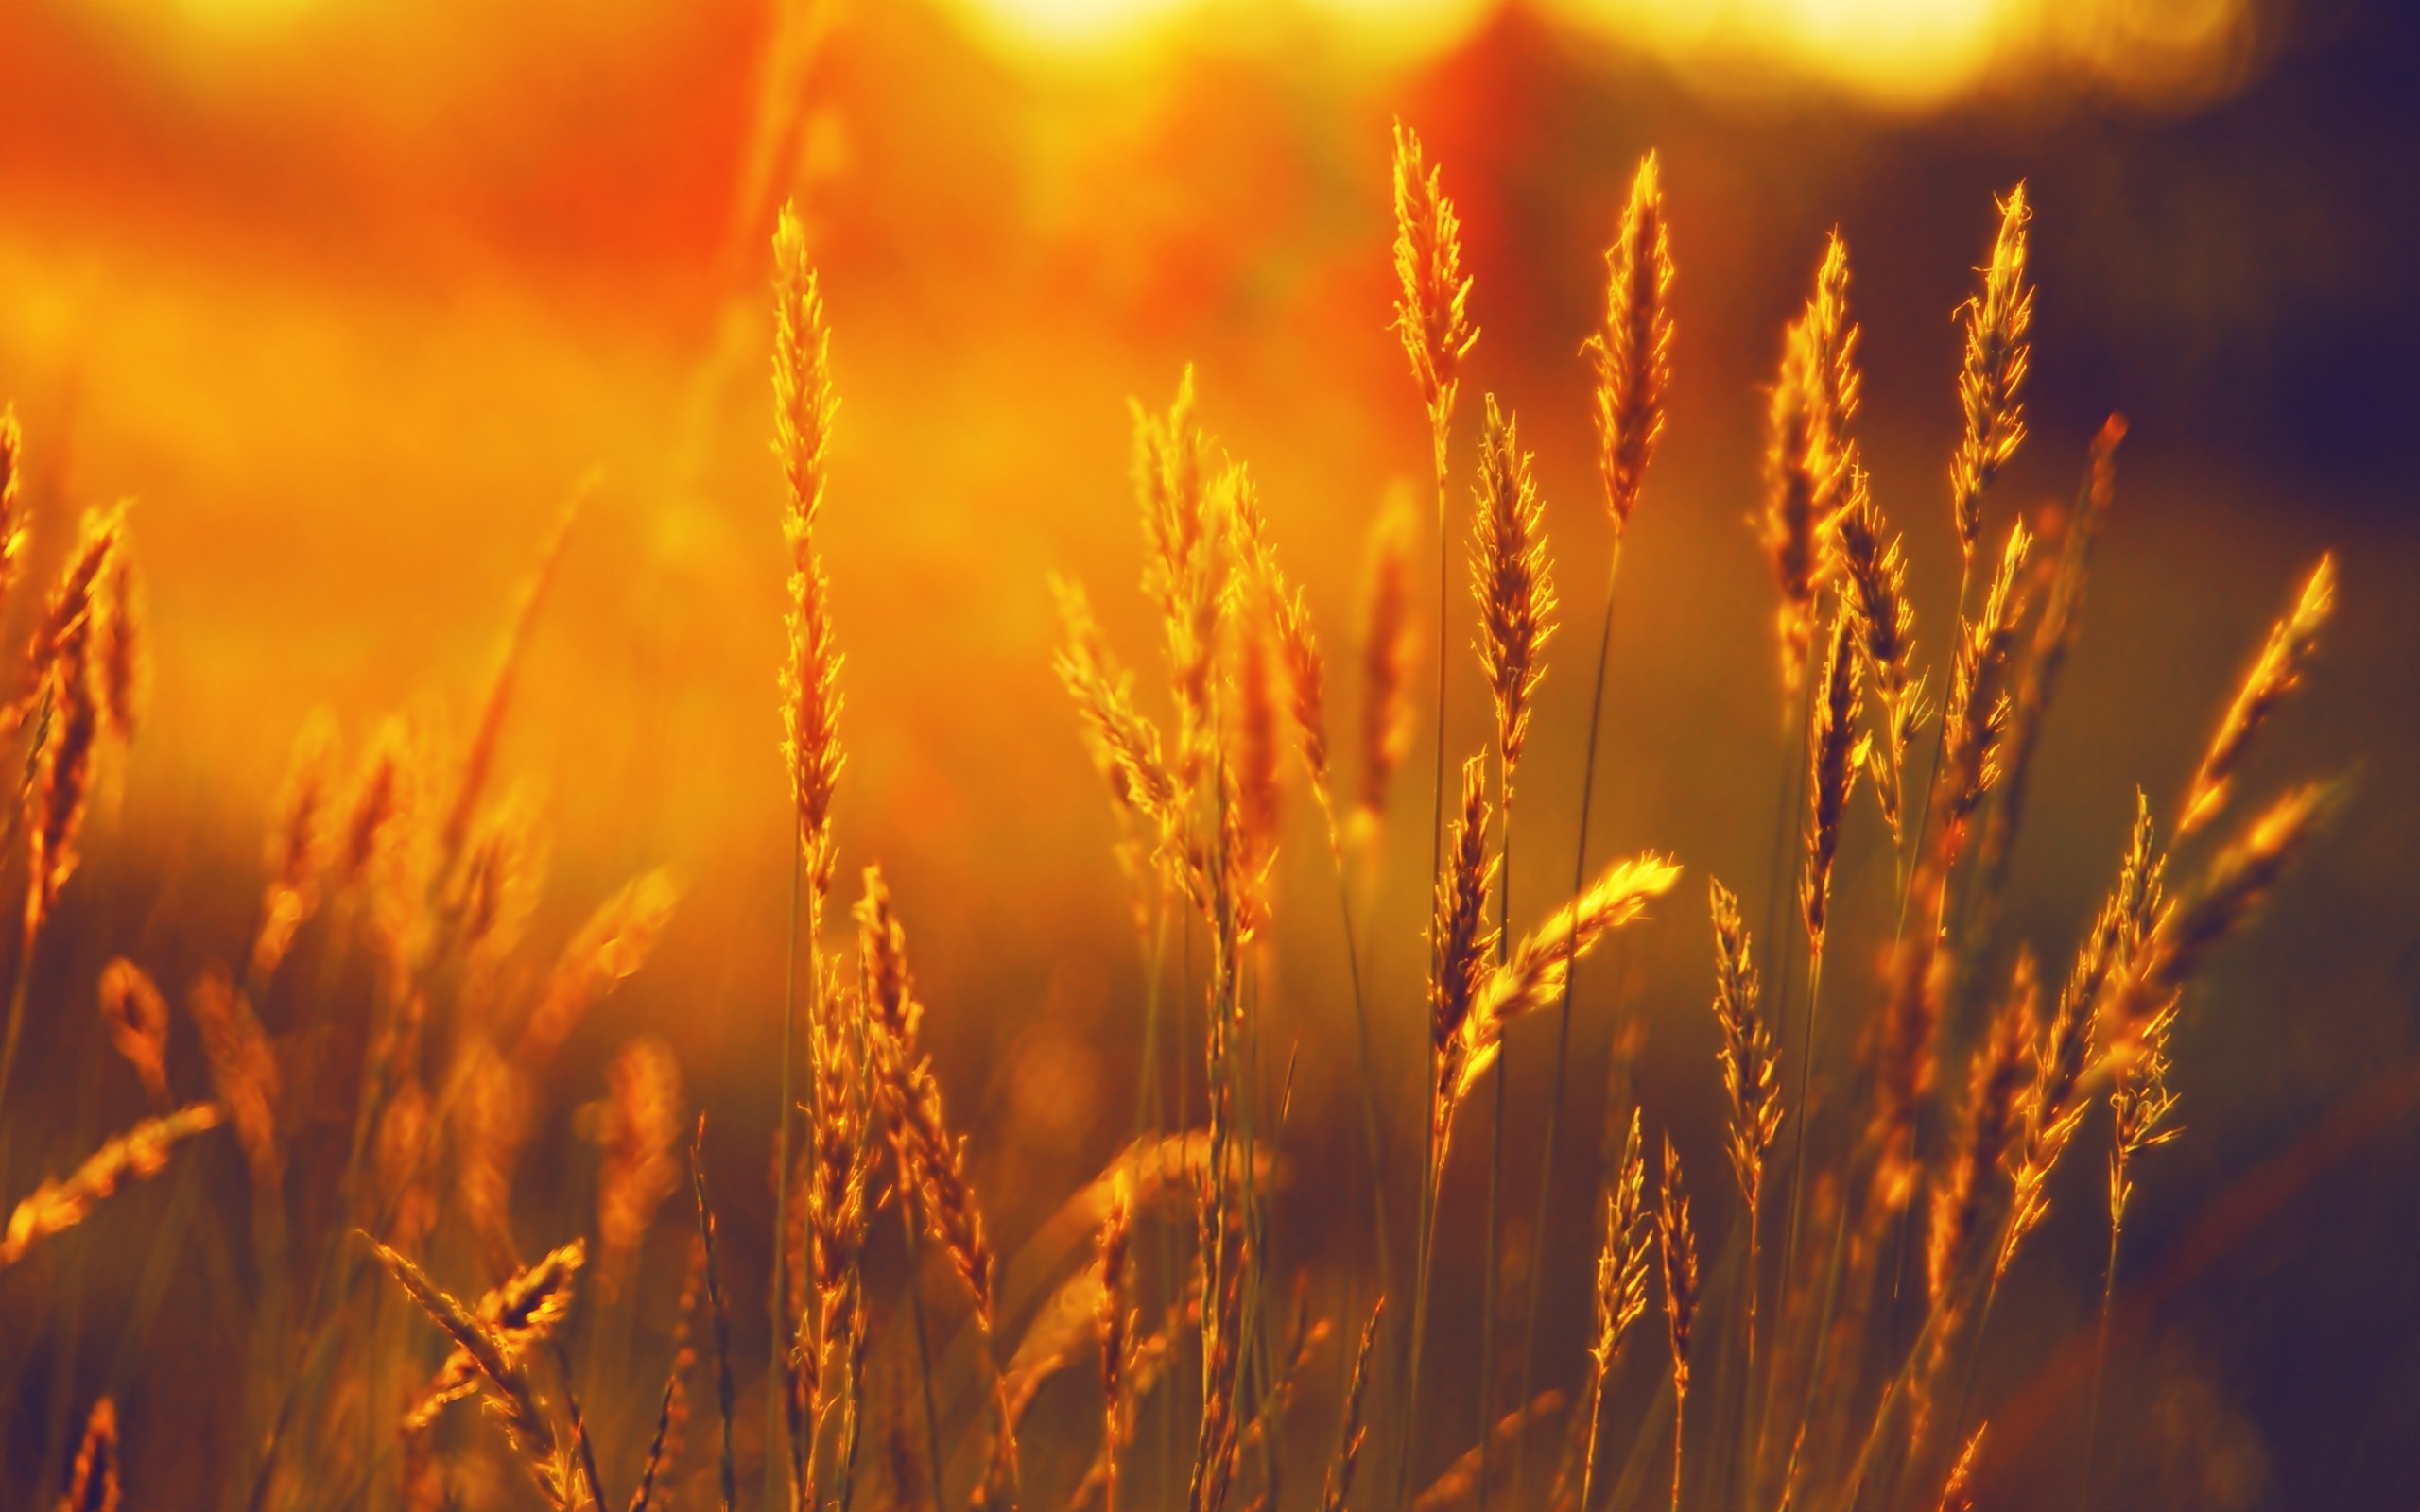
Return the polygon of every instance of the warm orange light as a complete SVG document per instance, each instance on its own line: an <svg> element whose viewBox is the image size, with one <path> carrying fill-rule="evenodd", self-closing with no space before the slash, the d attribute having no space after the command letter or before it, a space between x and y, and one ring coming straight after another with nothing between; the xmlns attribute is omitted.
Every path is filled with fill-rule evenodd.
<svg viewBox="0 0 2420 1512"><path fill-rule="evenodd" d="M2248 38L2245 0L1545 0L1548 9L1572 27L1657 56L1711 91L1733 94L1812 80L1891 104L1920 106L1944 102L2000 78L2081 79L2155 98L2198 98L2221 93L2241 74ZM1233 37L1240 21L1303 16L1333 29L1351 50L1382 60L1427 56L1454 45L1503 0L956 0L984 30L1011 50L1046 57L1100 57L1192 21ZM296 0L187 0L191 3L258 5ZM1288 37L1290 28L1276 26L1267 36Z"/></svg>

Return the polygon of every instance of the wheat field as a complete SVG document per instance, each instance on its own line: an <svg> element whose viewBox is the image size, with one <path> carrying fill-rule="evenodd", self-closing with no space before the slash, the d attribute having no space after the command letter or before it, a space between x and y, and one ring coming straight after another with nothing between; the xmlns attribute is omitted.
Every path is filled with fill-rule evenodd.
<svg viewBox="0 0 2420 1512"><path fill-rule="evenodd" d="M1253 112L1208 94L1324 88L1229 60L1143 97L1175 123L1150 150L1059 143L1080 106L1022 100L933 14L776 7L720 201L679 257L591 264L541 302L479 273L429 330L401 296L285 292L205 249L64 296L40 151L4 160L34 228L0 243L0 724L19 781L0 852L12 915L0 1055L0 1503L50 1509L955 1508L1545 1512L2384 1504L2413 1487L2406 1314L2411 1070L2404 526L2354 509L2273 510L2177 438L2174 396L2063 351L2093 306L2060 280L2109 252L2055 129L1898 204L1871 145L1780 188L1759 176L1699 105L1638 112L1573 154L1433 83L1332 107L1307 159L1247 150ZM1012 149L1080 157L1034 204L898 208L903 163L978 185ZM1516 15L1436 67L1570 81ZM952 129L921 145L869 101L894 88L945 127L988 110L1034 132L1015 149ZM1155 210L1136 168L1175 173L1202 202Z"/></svg>

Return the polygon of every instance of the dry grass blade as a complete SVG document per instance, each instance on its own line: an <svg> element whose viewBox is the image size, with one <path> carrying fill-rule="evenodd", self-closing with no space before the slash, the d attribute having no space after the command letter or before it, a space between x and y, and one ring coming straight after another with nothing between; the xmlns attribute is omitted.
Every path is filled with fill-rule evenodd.
<svg viewBox="0 0 2420 1512"><path fill-rule="evenodd" d="M1492 693L1508 803L1512 770L1518 765L1543 666L1542 653L1554 629L1555 598L1544 526L1543 505L1533 481L1531 457L1520 449L1516 420L1501 412L1493 394L1486 396L1474 511L1473 591L1480 615L1479 657Z"/></svg>
<svg viewBox="0 0 2420 1512"><path fill-rule="evenodd" d="M2222 809L2230 793L2232 777L2251 741L2279 703L2296 689L2334 606L2335 572L2332 557L2324 557L2305 583L2290 612L2273 627L2259 657L2247 675L2191 781L2176 833L2179 840L2199 829Z"/></svg>
<svg viewBox="0 0 2420 1512"><path fill-rule="evenodd" d="M1461 1018L1449 1059L1457 1073L1450 1091L1455 1101L1468 1094L1495 1059L1509 1022L1552 1003L1562 990L1573 962L1589 952L1606 934L1639 918L1649 901L1668 891L1680 874L1679 867L1652 852L1610 865L1582 893L1521 939L1505 965L1489 974L1471 1010Z"/></svg>
<svg viewBox="0 0 2420 1512"><path fill-rule="evenodd" d="M126 1179L147 1179L164 1168L170 1151L180 1141L218 1125L226 1117L225 1108L206 1102L147 1121L108 1142L64 1180L47 1179L13 1208L4 1234L0 1232L0 1270L14 1264L40 1243L81 1222L97 1203L111 1197Z"/></svg>
<svg viewBox="0 0 2420 1512"><path fill-rule="evenodd" d="M1980 291L1964 304L1965 344L1958 387L1964 429L1951 469L1954 520L1962 553L1971 559L1980 536L1980 497L2023 441L2026 434L2020 394L2029 368L2029 335L2034 292L2026 278L2030 212L2022 181L1999 203L2000 220Z"/></svg>
<svg viewBox="0 0 2420 1512"><path fill-rule="evenodd" d="M1639 498L1646 471L1664 427L1673 339L1670 300L1673 272L1657 157L1651 151L1638 166L1613 247L1606 252L1608 278L1605 324L1585 345L1597 374L1591 403L1599 443L1599 469L1609 512L1617 532L1626 524Z"/></svg>

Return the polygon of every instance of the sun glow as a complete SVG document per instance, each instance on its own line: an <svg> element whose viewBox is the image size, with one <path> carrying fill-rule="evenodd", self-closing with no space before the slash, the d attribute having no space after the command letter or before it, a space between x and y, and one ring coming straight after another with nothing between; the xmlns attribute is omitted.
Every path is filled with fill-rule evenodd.
<svg viewBox="0 0 2420 1512"><path fill-rule="evenodd" d="M1562 26L1659 58L1712 93L1737 94L1815 82L1897 106L1936 104L2006 78L2083 81L2152 100L2205 98L2224 91L2241 76L2252 35L2245 0L1538 0ZM1416 57L1450 48L1506 0L955 0L982 30L1011 51L1047 57L1099 57L1189 26L1232 37L1242 23L1291 16L1331 27L1353 49L1382 57Z"/></svg>

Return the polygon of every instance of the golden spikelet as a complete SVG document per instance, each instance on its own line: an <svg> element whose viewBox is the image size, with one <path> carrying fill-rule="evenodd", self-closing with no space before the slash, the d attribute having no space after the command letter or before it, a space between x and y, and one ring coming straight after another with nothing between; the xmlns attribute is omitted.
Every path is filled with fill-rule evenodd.
<svg viewBox="0 0 2420 1512"><path fill-rule="evenodd" d="M2273 627L2260 655L2246 676L2190 782L2175 837L2180 840L2199 829L2225 806L2232 777L2251 741L2279 703L2296 689L2334 605L2335 573L2332 557L2325 555L2308 578L2291 610Z"/></svg>
<svg viewBox="0 0 2420 1512"><path fill-rule="evenodd" d="M103 727L121 745L131 742L142 720L149 696L151 671L148 651L147 596L135 570L132 552L121 542L96 597L96 687ZM5 597L5 574L0 574L0 597ZM5 511L0 511L0 530L6 530Z"/></svg>
<svg viewBox="0 0 2420 1512"><path fill-rule="evenodd" d="M1805 860L1800 887L1802 913L1812 954L1820 959L1826 932L1832 871L1856 775L1863 763L1864 747L1857 733L1862 702L1852 662L1851 614L1844 604L1837 614L1818 680L1807 738L1809 807L1805 825Z"/></svg>
<svg viewBox="0 0 2420 1512"><path fill-rule="evenodd" d="M1617 535L1626 524L1639 498L1647 468L1664 427L1673 334L1669 302L1673 273L1657 157L1650 151L1637 169L1614 244L1606 255L1608 277L1604 325L1585 345L1596 373L1591 404L1599 443L1599 468L1609 514Z"/></svg>
<svg viewBox="0 0 2420 1512"><path fill-rule="evenodd" d="M1857 618L1858 646L1866 685L1874 693L1879 718L1879 738L1869 750L1867 763L1883 815L1896 844L1902 833L1906 756L1915 730L1924 720L1923 678L1909 679L1913 644L1913 610L1906 591L1904 559L1898 537L1883 538L1886 525L1861 471L1852 475L1850 500L1838 516L1834 538Z"/></svg>
<svg viewBox="0 0 2420 1512"><path fill-rule="evenodd" d="M1675 1400L1672 1493L1674 1512L1678 1512L1682 1502L1685 1405L1690 1383L1690 1350L1700 1284L1698 1254L1679 1158L1668 1135L1664 1136L1661 1188L1655 1212L1655 1225L1662 1265Z"/></svg>
<svg viewBox="0 0 2420 1512"><path fill-rule="evenodd" d="M1753 1214L1759 1207L1766 1157L1776 1138L1783 1118L1776 1055L1771 1032L1760 1014L1758 975L1752 960L1752 937L1740 915L1737 896L1716 880L1708 885L1716 945L1716 991L1712 1006L1721 1039L1719 1060L1729 1108L1727 1151L1746 1207Z"/></svg>
<svg viewBox="0 0 2420 1512"><path fill-rule="evenodd" d="M680 1066L668 1043L645 1035L627 1043L606 1068L608 1093L600 1108L597 1233L602 1253L598 1281L605 1296L618 1297L630 1281L640 1246L660 1207L680 1183L681 1171L675 1149L683 1122Z"/></svg>
<svg viewBox="0 0 2420 1512"><path fill-rule="evenodd" d="M1114 1187L1110 1211L1098 1235L1098 1295L1096 1314L1104 1404L1104 1512L1115 1512L1116 1502L1115 1451L1122 1438L1133 1321L1128 1259L1132 1209L1124 1182Z"/></svg>
<svg viewBox="0 0 2420 1512"><path fill-rule="evenodd" d="M1987 1426L1979 1424L1969 1437L1945 1483L1938 1505L1939 1512L1974 1512L1975 1504L1972 1488L1979 1451Z"/></svg>
<svg viewBox="0 0 2420 1512"><path fill-rule="evenodd" d="M783 530L791 554L786 618L788 647L781 676L785 758L790 774L800 846L811 896L820 901L828 891L832 876L831 804L843 760L837 730L843 699L837 684L842 659L835 645L827 583L814 541L814 526L827 488L829 435L837 406L828 374L829 337L817 274L807 260L804 232L792 207L783 207L774 237L774 452L784 472L788 497Z"/></svg>
<svg viewBox="0 0 2420 1512"><path fill-rule="evenodd" d="M1634 1108L1619 1161L1608 1171L1600 1202L1601 1234L1592 1284L1594 1318L1589 1349L1592 1363L1588 1409L1582 1451L1580 1509L1592 1505L1603 1400L1623 1338L1647 1308L1650 1268L1656 1246L1656 1223L1645 1200L1645 1160L1639 1111Z"/></svg>
<svg viewBox="0 0 2420 1512"><path fill-rule="evenodd" d="M87 1418L86 1429L75 1459L69 1491L60 1504L60 1512L118 1512L121 1495L119 1433L113 1400L105 1395L96 1400Z"/></svg>
<svg viewBox="0 0 2420 1512"><path fill-rule="evenodd" d="M1181 881L1186 814L1177 773L1167 764L1160 729L1133 704L1132 675L1119 665L1101 636L1080 585L1054 578L1065 637L1054 659L1054 669L1079 710L1088 747L1108 783L1117 811L1139 817L1153 833L1160 861Z"/></svg>
<svg viewBox="0 0 2420 1512"><path fill-rule="evenodd" d="M2019 953L2009 992L1974 1057L1965 1111L1952 1159L1931 1199L1927 1274L1932 1306L1945 1316L1954 1304L1953 1290L1964 1268L1972 1243L1999 1196L2000 1165L2017 1136L2038 1074L2033 1057L2037 1019L2038 977L2031 952ZM1935 1350L1946 1349L1950 1330L1945 1325L1935 1330Z"/></svg>
<svg viewBox="0 0 2420 1512"><path fill-rule="evenodd" d="M401 718L389 718L380 725L365 750L329 869L330 887L345 890L361 885L391 851L400 835L400 820L405 815L410 736Z"/></svg>
<svg viewBox="0 0 2420 1512"><path fill-rule="evenodd" d="M1159 812L1146 813L1135 792L1135 779L1103 728L1113 717L1104 711L1119 710L1138 725L1148 725L1131 710L1132 677L1118 662L1080 583L1053 573L1047 579L1063 626L1063 643L1053 659L1054 669L1083 714L1082 734L1087 748L1110 793L1114 811L1122 823L1137 819L1157 827ZM1157 730L1149 730L1151 766L1159 765ZM1163 779L1163 809L1173 795L1172 780ZM1128 737L1128 744L1142 746L1146 739L1139 731Z"/></svg>
<svg viewBox="0 0 2420 1512"><path fill-rule="evenodd" d="M170 1022L168 1004L148 974L131 961L118 956L103 967L98 985L99 1010L114 1048L135 1072L154 1108L165 1108L169 1102L165 1059Z"/></svg>
<svg viewBox="0 0 2420 1512"><path fill-rule="evenodd" d="M0 1232L0 1270L14 1264L40 1243L83 1221L95 1205L111 1197L126 1179L147 1179L162 1171L175 1143L220 1125L227 1113L219 1105L203 1103L146 1121L106 1143L64 1180L47 1179L12 1210L5 1232Z"/></svg>
<svg viewBox="0 0 2420 1512"><path fill-rule="evenodd" d="M2136 818L2118 881L2083 942L2034 1055L2036 1083L2023 1108L2023 1127L2012 1169L2011 1210L1995 1267L1995 1280L2005 1273L2022 1239L2047 1215L2048 1179L2083 1121L2088 1107L2079 1093L2095 1054L2095 1008L2105 984L2133 958L2161 904L2163 865L2153 852L2153 831L2148 799L2138 789Z"/></svg>
<svg viewBox="0 0 2420 1512"><path fill-rule="evenodd" d="M250 959L249 980L256 988L268 981L286 956L296 934L317 906L327 845L338 758L337 722L333 711L321 706L307 717L298 736L264 852L269 879L264 892L261 916Z"/></svg>
<svg viewBox="0 0 2420 1512"><path fill-rule="evenodd" d="M837 962L825 963L825 980L809 1025L808 1051L813 1091L804 1217L818 1300L810 1340L808 1310L802 1308L792 1363L808 1403L830 1394L847 1433L854 1430L869 1317L859 1266L869 1222L867 1195L873 1161L865 1078L865 1007L853 980L844 979ZM827 1373L838 1378L838 1393L822 1391Z"/></svg>
<svg viewBox="0 0 2420 1512"><path fill-rule="evenodd" d="M1658 1229L1645 1199L1645 1154L1638 1109L1634 1109L1619 1163L1608 1176L1602 1200L1602 1237L1594 1275L1594 1323L1589 1352L1599 1375L1609 1373L1624 1336L1647 1307L1651 1256L1654 1253Z"/></svg>
<svg viewBox="0 0 2420 1512"><path fill-rule="evenodd" d="M946 1249L974 1303L978 1325L988 1334L994 1319L994 1257L964 1166L964 1141L950 1135L944 1121L940 1090L919 1042L921 1013L907 965L905 937L878 867L865 870L865 894L856 908L867 986L867 1018L875 1095L882 1108L903 1178L917 1195L925 1228Z"/></svg>
<svg viewBox="0 0 2420 1512"><path fill-rule="evenodd" d="M2183 1131L2169 1122L2179 1098L2167 1083L2170 1066L2167 1046L2178 1008L2173 999L2154 1012L2137 1032L2133 1053L2118 1074L2110 1098L2113 1114L2112 1141L2108 1163L2108 1204L2113 1231L2119 1228L2133 1188L2131 1175L2133 1160L2144 1151L2170 1142Z"/></svg>
<svg viewBox="0 0 2420 1512"><path fill-rule="evenodd" d="M0 603L5 603L21 563L28 534L20 507L24 472L23 433L13 405L0 406Z"/></svg>
<svg viewBox="0 0 2420 1512"><path fill-rule="evenodd" d="M1392 254L1400 287L1395 322L1430 418L1438 475L1445 473L1445 437L1455 401L1461 365L1478 337L1465 310L1472 281L1461 271L1459 221L1450 199L1443 193L1441 170L1426 164L1419 137L1399 120L1394 125L1392 178L1396 232Z"/></svg>
<svg viewBox="0 0 2420 1512"><path fill-rule="evenodd" d="M2020 392L2029 369L2029 335L2034 291L2026 277L2030 209L2022 181L1999 203L2000 220L1980 291L1963 304L1965 338L1958 389L1964 427L1951 465L1953 515L1962 553L1971 560L1980 537L1980 497L2026 438Z"/></svg>
<svg viewBox="0 0 2420 1512"><path fill-rule="evenodd" d="M95 661L95 593L120 542L124 511L86 512L78 545L47 609L44 626L36 640L35 664L51 716L40 741L33 798L34 821L29 827L29 884L25 903L27 939L37 933L78 863L78 843L93 787L95 751L102 719Z"/></svg>
<svg viewBox="0 0 2420 1512"><path fill-rule="evenodd" d="M407 1257L371 1238L367 1241L396 1280L455 1343L473 1365L488 1387L506 1433L550 1506L561 1510L572 1504L572 1484L537 1403L535 1388L513 1352L493 1330L435 1283Z"/></svg>
<svg viewBox="0 0 2420 1512"><path fill-rule="evenodd" d="M232 1120L259 1186L273 1189L283 1178L284 1163L275 1119L281 1080L275 1055L251 1007L221 968L212 966L197 977L186 1003L196 1023L218 1095Z"/></svg>
<svg viewBox="0 0 2420 1512"><path fill-rule="evenodd" d="M1781 370L1769 400L1765 464L1767 499L1760 532L1782 599L1777 617L1785 695L1794 695L1804 675L1818 593L1832 568L1830 538L1858 467L1847 429L1858 401L1859 382L1855 362L1857 329L1847 318L1847 259L1844 244L1836 232L1830 239L1806 307L1786 332Z"/></svg>
<svg viewBox="0 0 2420 1512"><path fill-rule="evenodd" d="M2032 535L2021 521L2012 525L1998 568L1989 587L1981 611L1970 625L1959 653L1945 717L1947 729L1941 781L1944 797L1942 834L1953 856L1966 822L1998 776L1997 752L2009 720L2009 699L2002 687L2023 606L2017 585L2032 544Z"/></svg>
<svg viewBox="0 0 2420 1512"><path fill-rule="evenodd" d="M1212 759L1218 730L1212 713L1214 673L1226 599L1225 518L1229 499L1249 484L1237 469L1213 477L1211 444L1195 421L1192 370L1182 373L1176 396L1164 415L1155 415L1130 400L1132 421L1132 478L1148 546L1144 588L1164 622L1171 683L1180 718L1175 770L1180 794L1190 799Z"/></svg>
<svg viewBox="0 0 2420 1512"><path fill-rule="evenodd" d="M2120 1070L2140 1052L2152 1024L2168 1010L2197 973L2209 951L2233 935L2263 900L2338 795L2331 784L2309 784L2288 794L2254 821L2213 861L2191 898L2166 907L2123 974L2113 978L2101 995L2097 1034L2100 1063Z"/></svg>
<svg viewBox="0 0 2420 1512"><path fill-rule="evenodd" d="M1495 932L1486 921L1486 901L1497 866L1485 842L1489 817L1483 756L1473 756L1463 765L1461 806L1449 833L1445 866L1435 882L1430 977L1431 1035L1439 1080L1432 1091L1432 1115L1440 1145L1463 1080L1467 1023L1472 1016L1495 950Z"/></svg>
<svg viewBox="0 0 2420 1512"><path fill-rule="evenodd" d="M1302 591L1288 582L1275 558L1256 495L1248 479L1241 477L1232 499L1232 522L1237 540L1237 550L1258 590L1269 633L1272 633L1284 663L1291 719L1306 773L1327 824L1333 845L1339 839L1331 787L1325 706L1325 664Z"/></svg>
<svg viewBox="0 0 2420 1512"><path fill-rule="evenodd" d="M434 1109L424 1084L415 1075L406 1078L387 1099L379 1118L372 1160L381 1214L390 1215L386 1226L387 1237L400 1247L417 1245L434 1226L438 1215L437 1196L428 1179L425 1160L431 1144Z"/></svg>
<svg viewBox="0 0 2420 1512"><path fill-rule="evenodd" d="M508 1357L520 1355L549 1337L570 1312L573 1281L585 1261L584 1242L576 1240L518 1271L482 1297L472 1314ZM404 1420L406 1432L418 1432L433 1423L444 1406L476 1392L482 1378L481 1366L469 1349L458 1342Z"/></svg>
<svg viewBox="0 0 2420 1512"><path fill-rule="evenodd" d="M1361 650L1363 687L1361 713L1362 781L1357 807L1363 828L1373 830L1384 819L1391 779L1410 746L1412 718L1409 684L1413 644L1410 599L1410 559L1416 528L1409 502L1398 495L1373 525L1369 550L1368 586Z"/></svg>
<svg viewBox="0 0 2420 1512"><path fill-rule="evenodd" d="M1470 1012L1461 1019L1451 1061L1460 1069L1450 1095L1456 1101L1468 1094L1495 1061L1504 1031L1514 1019L1552 1004L1562 992L1573 962L1589 952L1603 936L1639 917L1649 900L1669 891L1681 868L1652 852L1608 866L1588 887L1519 941L1505 965L1488 974Z"/></svg>
<svg viewBox="0 0 2420 1512"><path fill-rule="evenodd" d="M512 1051L515 1062L527 1069L543 1068L586 1012L644 966L669 924L681 890L667 871L656 870L642 874L608 898L566 945Z"/></svg>
<svg viewBox="0 0 2420 1512"><path fill-rule="evenodd" d="M1473 591L1480 614L1479 656L1493 696L1506 801L1510 801L1512 776L1523 750L1537 685L1543 675L1542 651L1553 633L1556 604L1544 525L1543 505L1535 488L1530 455L1520 449L1515 419L1501 412L1493 394L1486 396L1476 490Z"/></svg>

